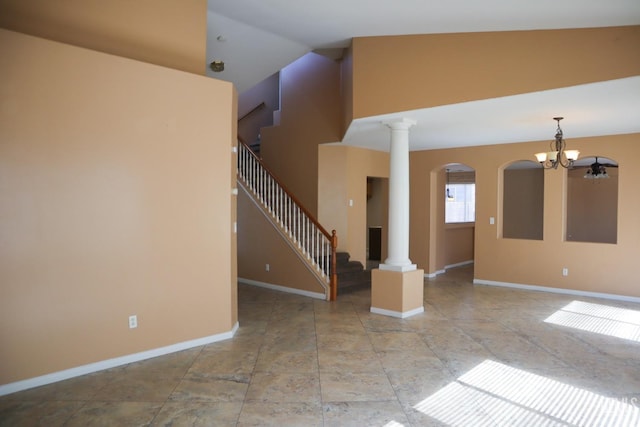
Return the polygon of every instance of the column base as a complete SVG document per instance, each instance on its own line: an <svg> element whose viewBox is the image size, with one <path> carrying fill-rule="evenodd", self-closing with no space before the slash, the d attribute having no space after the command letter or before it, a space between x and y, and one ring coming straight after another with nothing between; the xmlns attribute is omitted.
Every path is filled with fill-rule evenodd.
<svg viewBox="0 0 640 427"><path fill-rule="evenodd" d="M417 269L417 265L415 264L407 263L409 264L398 265L382 263L377 267L381 270L403 272L413 271Z"/></svg>
<svg viewBox="0 0 640 427"><path fill-rule="evenodd" d="M370 312L394 317L403 318L409 317L424 312L423 298L424 292L424 270L420 269L416 269L411 271L392 271L388 270L374 269L372 272L372 298Z"/></svg>

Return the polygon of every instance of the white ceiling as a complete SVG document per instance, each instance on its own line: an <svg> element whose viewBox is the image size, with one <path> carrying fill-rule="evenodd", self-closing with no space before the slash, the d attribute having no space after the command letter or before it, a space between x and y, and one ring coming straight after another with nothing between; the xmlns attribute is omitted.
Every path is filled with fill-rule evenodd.
<svg viewBox="0 0 640 427"><path fill-rule="evenodd" d="M421 150L544 140L553 141L558 123L552 117L563 116L561 127L568 142L571 138L640 132L640 76L629 78L559 89L416 110L359 119L352 123L343 140L346 144L388 151L389 141L389 132L382 123L405 117L417 120L417 125L410 129L411 150ZM539 150L544 152L548 146L542 145Z"/></svg>
<svg viewBox="0 0 640 427"><path fill-rule="evenodd" d="M240 94L306 53L318 49L348 46L352 37L361 36L541 29L640 25L640 0L483 0L401 0L374 2L370 0L209 0L207 60L219 59L225 61L225 71L221 73L208 72L210 76L234 82ZM566 140L576 137L640 132L640 76L630 78L515 96L436 107L356 120L351 124L342 143L388 151L389 131L381 121L402 117L412 118L418 122L410 131L411 150L417 150L526 141L551 140L555 133L555 116L565 116L561 124ZM550 57L557 61L557 52L550 51Z"/></svg>

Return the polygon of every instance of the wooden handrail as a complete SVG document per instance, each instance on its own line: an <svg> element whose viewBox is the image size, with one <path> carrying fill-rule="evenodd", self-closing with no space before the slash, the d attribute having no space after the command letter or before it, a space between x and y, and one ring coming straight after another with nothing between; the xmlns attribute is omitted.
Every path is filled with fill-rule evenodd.
<svg viewBox="0 0 640 427"><path fill-rule="evenodd" d="M259 104L241 117L241 118L238 119L238 123L239 122L243 120L252 114L260 109L264 108L266 106L265 102L262 102Z"/></svg>
<svg viewBox="0 0 640 427"><path fill-rule="evenodd" d="M337 297L337 281L336 254L338 242L338 238L335 229L330 234L308 210L304 207L300 201L275 175L250 148L244 139L238 135L237 137L238 141L243 147L244 151L248 152L255 162L257 162L265 173L272 179L306 217L328 241L330 245L330 271L329 278L329 301L335 301Z"/></svg>
<svg viewBox="0 0 640 427"><path fill-rule="evenodd" d="M323 234L327 239L332 240L332 234L327 231L316 219L303 205L297 197L276 177L262 161L251 149L245 141L238 135L239 142L243 144L250 153L261 165L264 169L281 187L284 191L300 208L304 213L312 222Z"/></svg>

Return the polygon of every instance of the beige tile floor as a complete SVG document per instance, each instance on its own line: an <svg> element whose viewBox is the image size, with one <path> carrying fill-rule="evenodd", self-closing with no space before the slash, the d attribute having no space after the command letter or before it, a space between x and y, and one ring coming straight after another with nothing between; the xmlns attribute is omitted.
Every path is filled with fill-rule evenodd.
<svg viewBox="0 0 640 427"><path fill-rule="evenodd" d="M330 303L243 285L239 287L240 330L233 339L33 389L0 398L0 426L365 426L530 426L547 425L640 426L640 304L554 294L471 285L472 269L466 266L425 282L425 313L403 320L369 313L370 291L364 290L341 296L338 302ZM587 329L601 328L595 332L543 321L552 315Z"/></svg>

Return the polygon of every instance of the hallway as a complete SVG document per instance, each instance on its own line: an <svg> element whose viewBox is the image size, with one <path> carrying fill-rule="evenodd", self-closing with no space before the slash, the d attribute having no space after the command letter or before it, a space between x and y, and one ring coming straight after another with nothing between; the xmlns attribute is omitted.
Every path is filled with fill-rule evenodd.
<svg viewBox="0 0 640 427"><path fill-rule="evenodd" d="M600 299L472 285L472 266L466 266L425 281L425 313L403 320L369 313L370 290L357 291L341 296L335 304L239 284L240 328L233 339L81 377L0 398L0 426L137 426L141 425L174 426L437 426L573 425L623 426L640 424L640 305Z"/></svg>

